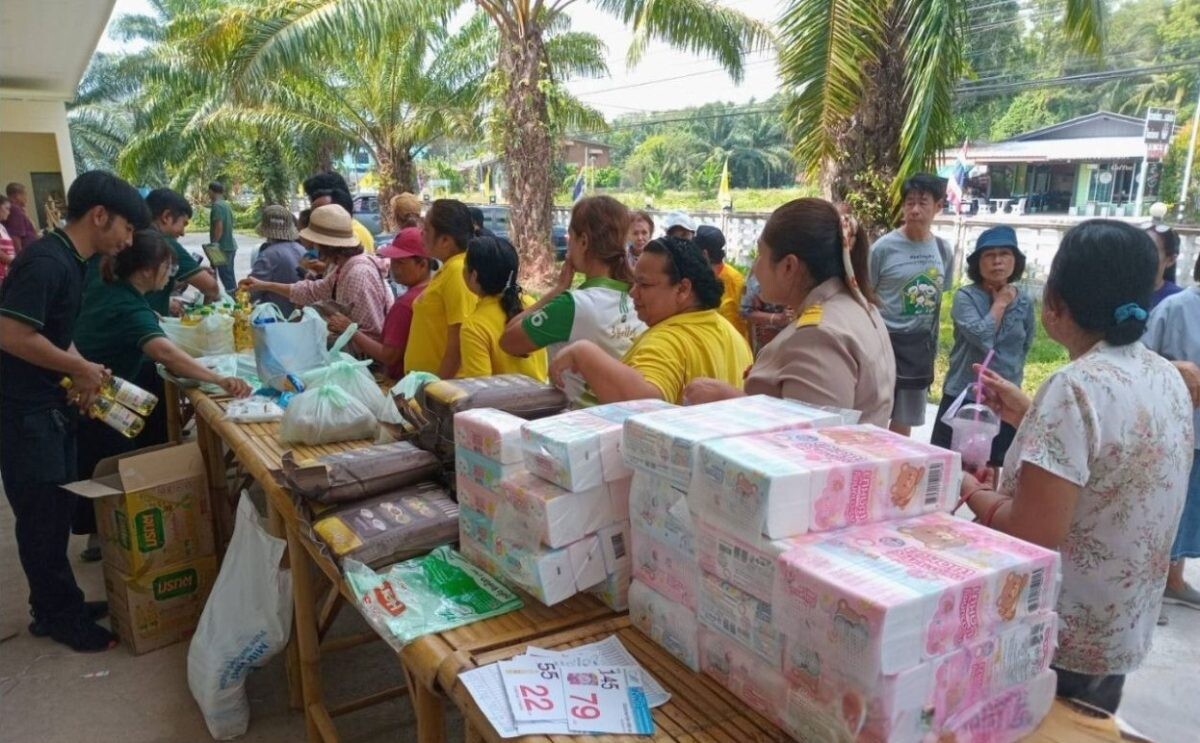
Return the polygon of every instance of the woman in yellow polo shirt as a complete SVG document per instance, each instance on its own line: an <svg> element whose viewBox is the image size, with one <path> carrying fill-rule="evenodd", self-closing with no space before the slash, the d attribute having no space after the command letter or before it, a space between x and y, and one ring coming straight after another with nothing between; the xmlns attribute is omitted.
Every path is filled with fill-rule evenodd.
<svg viewBox="0 0 1200 743"><path fill-rule="evenodd" d="M619 362L591 341L578 341L558 352L550 369L551 378L561 387L564 373L570 371L583 377L599 403L651 398L681 403L683 390L691 380L702 377L717 378L740 390L744 373L754 361L745 338L717 311L724 290L702 252L689 240L668 236L648 242L634 269L635 282L630 294L639 318L649 326Z"/></svg>
<svg viewBox="0 0 1200 743"><path fill-rule="evenodd" d="M442 262L442 267L430 281L426 289L414 303L409 341L405 351L404 366L405 373L416 371L432 373L443 379L457 377L461 362L460 331L462 325L475 309L478 297L467 287L464 274L465 252L469 242L476 234L467 205L455 200L441 199L433 202L426 215L423 235L427 253Z"/></svg>
<svg viewBox="0 0 1200 743"><path fill-rule="evenodd" d="M465 258L466 284L479 299L475 310L462 325L460 333L461 362L457 377L478 377L498 374L517 373L542 381L547 379L547 352L542 348L522 357L506 353L499 345L508 323L534 302L522 292L517 280L519 273L519 259L516 249L507 239L496 237L477 237L470 241Z"/></svg>

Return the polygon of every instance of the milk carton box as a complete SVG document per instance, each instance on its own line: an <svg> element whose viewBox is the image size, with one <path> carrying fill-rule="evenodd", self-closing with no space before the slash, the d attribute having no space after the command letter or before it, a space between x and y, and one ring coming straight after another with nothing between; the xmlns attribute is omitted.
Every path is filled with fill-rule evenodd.
<svg viewBox="0 0 1200 743"><path fill-rule="evenodd" d="M936 740L951 740L957 743L1014 743L1033 733L1049 713L1054 700L1057 682L1055 672L1048 669L1030 681L1006 689L958 713L939 727L936 733Z"/></svg>
<svg viewBox="0 0 1200 743"><path fill-rule="evenodd" d="M614 509L607 484L602 482L587 491L568 491L529 472L520 472L502 480L498 488L513 506L535 523L539 540L551 547L564 547L618 520L620 514Z"/></svg>
<svg viewBox="0 0 1200 743"><path fill-rule="evenodd" d="M702 573L700 579L696 615L699 622L706 627L738 641L776 669L782 669L784 638L777 630L773 621L771 604L741 590L729 583L707 573Z"/></svg>
<svg viewBox="0 0 1200 743"><path fill-rule="evenodd" d="M779 724L786 708L787 694L787 684L779 669L770 665L737 641L701 626L699 630L699 649L701 670L716 680L755 711L774 723Z"/></svg>
<svg viewBox="0 0 1200 743"><path fill-rule="evenodd" d="M584 491L600 487L604 481L601 457L602 435L620 426L605 419L592 415L587 410L578 410L525 423L522 427L523 452L525 465L530 472L567 490Z"/></svg>
<svg viewBox="0 0 1200 743"><path fill-rule="evenodd" d="M622 452L625 463L631 467L671 479L686 489L692 478L696 447L707 440L787 429L802 429L841 422L838 415L793 401L758 395L693 406L675 408L632 416L626 420L622 441Z"/></svg>
<svg viewBox="0 0 1200 743"><path fill-rule="evenodd" d="M472 451L502 464L515 464L521 462L523 458L520 429L525 420L509 413L491 408L478 408L454 414L454 439L456 445Z"/></svg>
<svg viewBox="0 0 1200 743"><path fill-rule="evenodd" d="M908 439L871 425L830 427L811 430L787 430L702 442L689 496L694 511L729 524L735 534L753 534L761 532L774 539L911 516L934 510L950 510L956 500L961 469L957 453L929 446L907 446Z"/></svg>
<svg viewBox="0 0 1200 743"><path fill-rule="evenodd" d="M511 477L525 470L522 463L504 464L461 446L455 446L455 457L456 477L468 479L483 488L496 493L500 493L500 483L506 478Z"/></svg>
<svg viewBox="0 0 1200 743"><path fill-rule="evenodd" d="M688 506L685 489L669 479L637 470L632 477L629 498L630 525L656 540L670 546L682 554L692 556L695 550L695 529L692 516Z"/></svg>
<svg viewBox="0 0 1200 743"><path fill-rule="evenodd" d="M779 629L797 642L826 650L821 662L869 685L878 674L895 674L991 634L1027 615L1052 608L1057 598L1059 554L941 512L910 519L797 538L797 544L779 557L773 603Z"/></svg>
<svg viewBox="0 0 1200 743"><path fill-rule="evenodd" d="M793 539L771 540L754 531L744 537L733 534L731 529L703 519L695 519L695 555L701 569L764 601L772 601L778 557L794 545Z"/></svg>
<svg viewBox="0 0 1200 743"><path fill-rule="evenodd" d="M634 626L692 670L699 671L698 628L696 613L679 603L666 598L642 582L635 580L629 586L628 595L630 618Z"/></svg>
<svg viewBox="0 0 1200 743"><path fill-rule="evenodd" d="M694 610L696 606L699 575L698 567L693 556L685 554L665 542L659 541L649 534L633 526L631 530L631 551L633 576L664 596Z"/></svg>
<svg viewBox="0 0 1200 743"><path fill-rule="evenodd" d="M789 706L803 712L810 730L840 731L841 735L825 739L849 738L852 731L859 730L859 739L895 742L918 741L951 717L1008 688L1031 681L1048 668L1055 644L1057 617L1053 612L1040 612L1017 623L997 635L984 637L948 654L894 675L878 676L870 685L857 682L822 664L821 649L789 641L784 656L784 675L790 686Z"/></svg>
<svg viewBox="0 0 1200 743"><path fill-rule="evenodd" d="M585 408L588 414L607 420L614 425L601 434L600 443L600 452L603 476L608 482L629 478L633 471L624 463L620 447L624 421L634 415L677 407L670 403L655 399L646 399L614 403Z"/></svg>

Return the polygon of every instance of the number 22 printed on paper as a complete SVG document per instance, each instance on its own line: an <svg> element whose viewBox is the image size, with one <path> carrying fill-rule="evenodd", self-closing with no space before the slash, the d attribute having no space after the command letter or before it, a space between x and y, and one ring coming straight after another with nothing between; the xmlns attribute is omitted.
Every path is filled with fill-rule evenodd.
<svg viewBox="0 0 1200 743"><path fill-rule="evenodd" d="M535 658L522 658L499 663L507 697L515 720L519 722L564 721L567 717L562 681L558 664L552 661Z"/></svg>

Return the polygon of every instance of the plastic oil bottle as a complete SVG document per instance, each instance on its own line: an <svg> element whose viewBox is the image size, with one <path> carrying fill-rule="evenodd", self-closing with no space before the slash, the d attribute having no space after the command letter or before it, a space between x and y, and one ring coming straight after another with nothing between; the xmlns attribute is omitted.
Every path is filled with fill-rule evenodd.
<svg viewBox="0 0 1200 743"><path fill-rule="evenodd" d="M114 387L110 384L114 379L119 382L129 383L112 377L102 388L101 393L86 412L89 416L103 422L126 437L131 439L136 437L144 428L145 422L136 412L125 407L114 398L105 392L105 388ZM70 377L64 377L60 384L65 389L70 389L74 386ZM132 387L157 402L157 398L149 393L135 386L129 385ZM154 408L152 403L150 409Z"/></svg>
<svg viewBox="0 0 1200 743"><path fill-rule="evenodd" d="M236 292L236 303L233 310L234 324L233 331L235 350L239 352L253 350L254 346L250 317L252 301L248 291L243 289Z"/></svg>

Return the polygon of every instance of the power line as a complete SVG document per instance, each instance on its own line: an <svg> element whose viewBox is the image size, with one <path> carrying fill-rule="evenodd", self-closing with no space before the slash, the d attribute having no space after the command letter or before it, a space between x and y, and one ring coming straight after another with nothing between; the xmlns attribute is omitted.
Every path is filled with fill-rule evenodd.
<svg viewBox="0 0 1200 743"><path fill-rule="evenodd" d="M691 72L678 75L601 89L579 93L575 95L580 96L594 95L669 82L689 78L725 72L729 72L723 67ZM775 63L776 59L764 59L743 64L743 69L764 64Z"/></svg>

